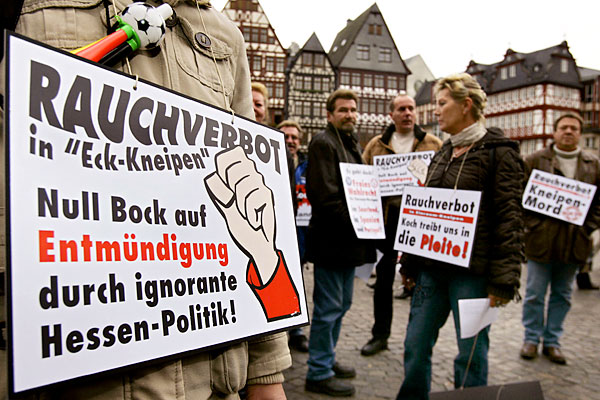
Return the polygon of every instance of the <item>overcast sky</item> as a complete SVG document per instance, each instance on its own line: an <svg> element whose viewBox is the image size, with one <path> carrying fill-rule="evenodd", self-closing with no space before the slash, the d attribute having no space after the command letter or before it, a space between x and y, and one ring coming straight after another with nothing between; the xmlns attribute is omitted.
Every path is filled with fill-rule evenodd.
<svg viewBox="0 0 600 400"><path fill-rule="evenodd" d="M600 14L600 0L571 0L567 1L547 0L453 0L379 0L377 2L402 58L404 59L420 54L434 75L438 77L465 70L470 60L488 64L500 61L509 47L516 51L525 53L553 46L567 40L571 51L579 66L600 70L600 24L597 19ZM337 33L345 27L347 19L355 19L374 3L369 0L259 0L282 45L287 49L293 41L303 46L312 32L316 33L327 53ZM221 11L228 0L213 0L211 4Z"/></svg>

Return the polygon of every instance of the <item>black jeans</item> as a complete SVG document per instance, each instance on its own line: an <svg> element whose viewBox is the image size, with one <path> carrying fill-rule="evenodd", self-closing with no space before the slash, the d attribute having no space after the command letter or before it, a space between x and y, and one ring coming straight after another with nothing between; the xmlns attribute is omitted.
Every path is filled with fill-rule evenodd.
<svg viewBox="0 0 600 400"><path fill-rule="evenodd" d="M390 336L393 313L393 286L396 270L395 272L398 251L388 248L376 266L376 280L373 297L374 309L374 324L372 330L372 337L379 339L386 339Z"/></svg>
<svg viewBox="0 0 600 400"><path fill-rule="evenodd" d="M394 207L389 207L386 219L385 227L386 239L379 242L379 249L383 252L383 256L376 266L376 280L374 292L374 324L372 330L372 337L379 339L386 339L390 336L393 313L393 286L398 253L394 248L395 237L399 215L399 209Z"/></svg>

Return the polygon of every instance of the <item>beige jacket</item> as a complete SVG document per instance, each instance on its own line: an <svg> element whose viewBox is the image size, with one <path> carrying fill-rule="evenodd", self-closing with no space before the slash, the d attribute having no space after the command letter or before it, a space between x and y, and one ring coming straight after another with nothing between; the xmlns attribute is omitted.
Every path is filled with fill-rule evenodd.
<svg viewBox="0 0 600 400"><path fill-rule="evenodd" d="M181 23L169 29L159 51L137 51L130 61L132 74L196 99L233 111L237 114L253 119L249 70L244 41L239 29L222 14L209 6L202 5L198 9L192 0L167 0L173 7ZM70 383L59 388L42 394L41 398L72 399L133 399L137 400L239 398L237 392L247 384L279 383L283 381L282 371L292 365L285 332L244 342L219 350L205 352L149 366L137 366L125 372L112 374L75 384ZM71 50L88 44L106 35L105 10L102 0L25 0L16 32L56 47ZM210 51L201 47L194 38L199 31L210 36L217 68ZM0 186L2 239L0 251L4 252L4 180ZM116 7L119 12L132 1L126 0L115 0ZM129 74L128 66L123 63L115 67ZM4 161L0 160L1 176L4 177ZM5 261L2 253L0 270L4 269ZM6 387L0 387L0 398L6 391ZM1 76L0 89L5 86ZM0 155L4 157L4 149L0 149ZM6 381L0 377L0 386ZM209 1L199 0L201 4ZM112 16L112 4L109 8Z"/></svg>
<svg viewBox="0 0 600 400"><path fill-rule="evenodd" d="M392 124L387 127L383 133L372 138L368 143L362 155L363 160L366 164L373 165L373 157L381 155L387 155L396 154L390 143L392 135L395 131L395 126ZM433 151L438 151L442 146L442 141L438 138L424 131L417 125L414 125L414 132L415 138L412 147L411 152ZM395 217L397 214L390 210L395 208L396 212L400 208L401 200L401 196L383 197L383 202L384 220L387 225L390 213ZM394 224L398 221L393 221ZM395 226L393 230L395 233Z"/></svg>

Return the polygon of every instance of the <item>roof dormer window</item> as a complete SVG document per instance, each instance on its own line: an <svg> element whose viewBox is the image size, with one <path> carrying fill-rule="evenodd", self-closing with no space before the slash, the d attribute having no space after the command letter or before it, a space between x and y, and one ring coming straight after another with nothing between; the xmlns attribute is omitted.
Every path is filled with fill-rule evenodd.
<svg viewBox="0 0 600 400"><path fill-rule="evenodd" d="M568 60L564 59L561 59L560 67L561 73L567 73L568 71Z"/></svg>

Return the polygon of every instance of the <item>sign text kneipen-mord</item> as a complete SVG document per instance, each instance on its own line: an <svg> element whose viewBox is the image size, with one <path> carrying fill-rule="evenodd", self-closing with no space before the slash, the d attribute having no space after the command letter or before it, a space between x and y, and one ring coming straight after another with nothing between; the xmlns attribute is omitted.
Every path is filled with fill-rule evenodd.
<svg viewBox="0 0 600 400"><path fill-rule="evenodd" d="M580 226L584 223L586 216L594 197L597 187L594 185L535 169L531 173L523 194L522 205L526 209Z"/></svg>

